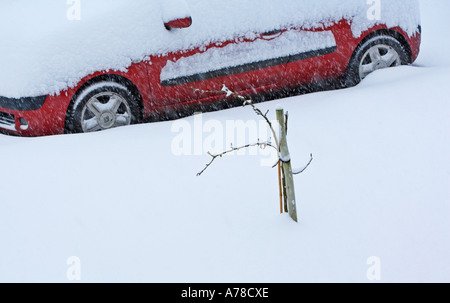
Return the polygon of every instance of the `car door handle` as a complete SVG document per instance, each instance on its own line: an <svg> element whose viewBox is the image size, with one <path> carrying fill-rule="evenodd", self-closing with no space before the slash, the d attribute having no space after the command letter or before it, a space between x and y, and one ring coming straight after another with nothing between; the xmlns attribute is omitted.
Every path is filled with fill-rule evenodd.
<svg viewBox="0 0 450 303"><path fill-rule="evenodd" d="M281 30L274 30L272 31L266 32L261 34L261 37L266 40L270 40L278 37L284 32Z"/></svg>

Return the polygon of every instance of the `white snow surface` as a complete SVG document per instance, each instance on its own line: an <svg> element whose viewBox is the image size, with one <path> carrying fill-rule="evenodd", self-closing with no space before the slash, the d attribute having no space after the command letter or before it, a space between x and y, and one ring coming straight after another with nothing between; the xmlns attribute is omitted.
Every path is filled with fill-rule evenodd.
<svg viewBox="0 0 450 303"><path fill-rule="evenodd" d="M300 222L296 224L286 215L279 215L277 170L260 166L260 156L249 155L222 157L210 167L202 177L194 176L210 159L205 150L200 156L174 156L171 147L175 134L171 130L175 122L194 126L195 116L173 121L130 126L98 133L35 138L0 136L0 158L2 162L0 181L0 282L77 282L66 279L72 265L68 260L80 260L80 282L368 282L369 260L380 260L380 282L450 282L450 103L450 60L447 54L450 43L442 34L450 29L444 21L450 8L448 0L423 0L423 50L414 65L379 71L371 75L355 88L299 96L258 104L262 111L274 117L276 108L281 107L289 112L288 142L294 167L306 165L312 152L315 160L305 173L294 178ZM224 124L228 120L254 121L255 115L249 106L203 114L204 123Z"/></svg>
<svg viewBox="0 0 450 303"><path fill-rule="evenodd" d="M163 0L92 0L80 2L79 20L72 20L73 5L68 5L66 1L54 0L31 1L27 0L2 0L0 6L0 95L7 97L20 97L59 93L66 88L75 86L83 77L100 70L125 70L134 61L140 60L149 55L164 54L173 51L204 46L212 42L218 42L243 37L252 37L256 33L293 26L302 26L306 28L321 27L320 21L328 23L346 18L353 21L353 32L355 36L376 23L384 23L391 27L400 26L411 35L415 32L420 21L420 16L417 9L418 0L391 0L382 2L381 11L381 20L370 21L366 16L371 5L365 0L286 0L282 1L264 0ZM180 17L192 16L193 24L189 29L167 31L162 23Z"/></svg>

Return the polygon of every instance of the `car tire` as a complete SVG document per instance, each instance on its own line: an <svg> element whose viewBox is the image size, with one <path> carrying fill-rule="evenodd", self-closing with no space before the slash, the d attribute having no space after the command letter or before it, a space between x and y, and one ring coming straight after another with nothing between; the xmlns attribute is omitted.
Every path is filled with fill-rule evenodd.
<svg viewBox="0 0 450 303"><path fill-rule="evenodd" d="M378 35L368 40L359 46L355 51L351 59L344 78L345 86L354 86L361 82L366 77L374 71L382 69L401 65L405 65L409 63L408 54L405 48L398 40L391 36L385 35Z"/></svg>
<svg viewBox="0 0 450 303"><path fill-rule="evenodd" d="M69 117L68 126L70 133L86 133L109 129L117 127L130 125L138 122L139 113L137 103L134 96L127 87L119 83L108 81L93 84L83 89L78 95L74 102Z"/></svg>

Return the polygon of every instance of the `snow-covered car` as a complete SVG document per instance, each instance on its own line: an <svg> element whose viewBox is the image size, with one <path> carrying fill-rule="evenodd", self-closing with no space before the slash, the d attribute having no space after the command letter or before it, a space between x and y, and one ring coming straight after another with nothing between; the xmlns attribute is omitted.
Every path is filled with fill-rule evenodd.
<svg viewBox="0 0 450 303"><path fill-rule="evenodd" d="M347 86L355 85L375 70L413 63L418 57L421 39L420 16L418 2L413 0L368 1L364 0L331 1L327 0L288 0L284 1L258 0L161 0L91 0L63 7L52 0L42 0L37 4L17 0L15 5L0 4L0 40L9 42L0 47L0 131L17 135L34 136L81 132L90 132L138 123L151 116L178 110L191 104L212 104L226 98L219 92L223 85L240 94L247 96L335 81Z"/></svg>

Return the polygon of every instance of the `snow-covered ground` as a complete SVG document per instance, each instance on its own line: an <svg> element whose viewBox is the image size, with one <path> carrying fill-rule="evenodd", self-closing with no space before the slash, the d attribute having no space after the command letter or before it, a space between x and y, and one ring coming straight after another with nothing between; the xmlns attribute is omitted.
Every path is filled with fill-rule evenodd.
<svg viewBox="0 0 450 303"><path fill-rule="evenodd" d="M450 4L447 0L422 0L423 40L421 55L415 65L376 72L356 88L311 94L263 103L257 106L273 114L279 104L290 112L289 143L295 167L301 166L313 152L315 160L305 173L295 178L300 223L296 224L286 215L278 215L277 171L261 164L260 157L253 155L236 155L219 159L199 178L196 174L210 158L205 154L177 156L173 147L178 125L195 125L196 117L189 117L182 120L133 126L92 134L31 138L0 136L0 158L3 162L0 177L0 282L65 282L79 264L81 282L370 282L367 273L379 265L381 282L450 282L450 107L449 103L450 59L447 55L450 45L444 34L450 29L444 23ZM240 107L202 115L204 125L225 125L228 120L254 121L255 116L251 109Z"/></svg>

